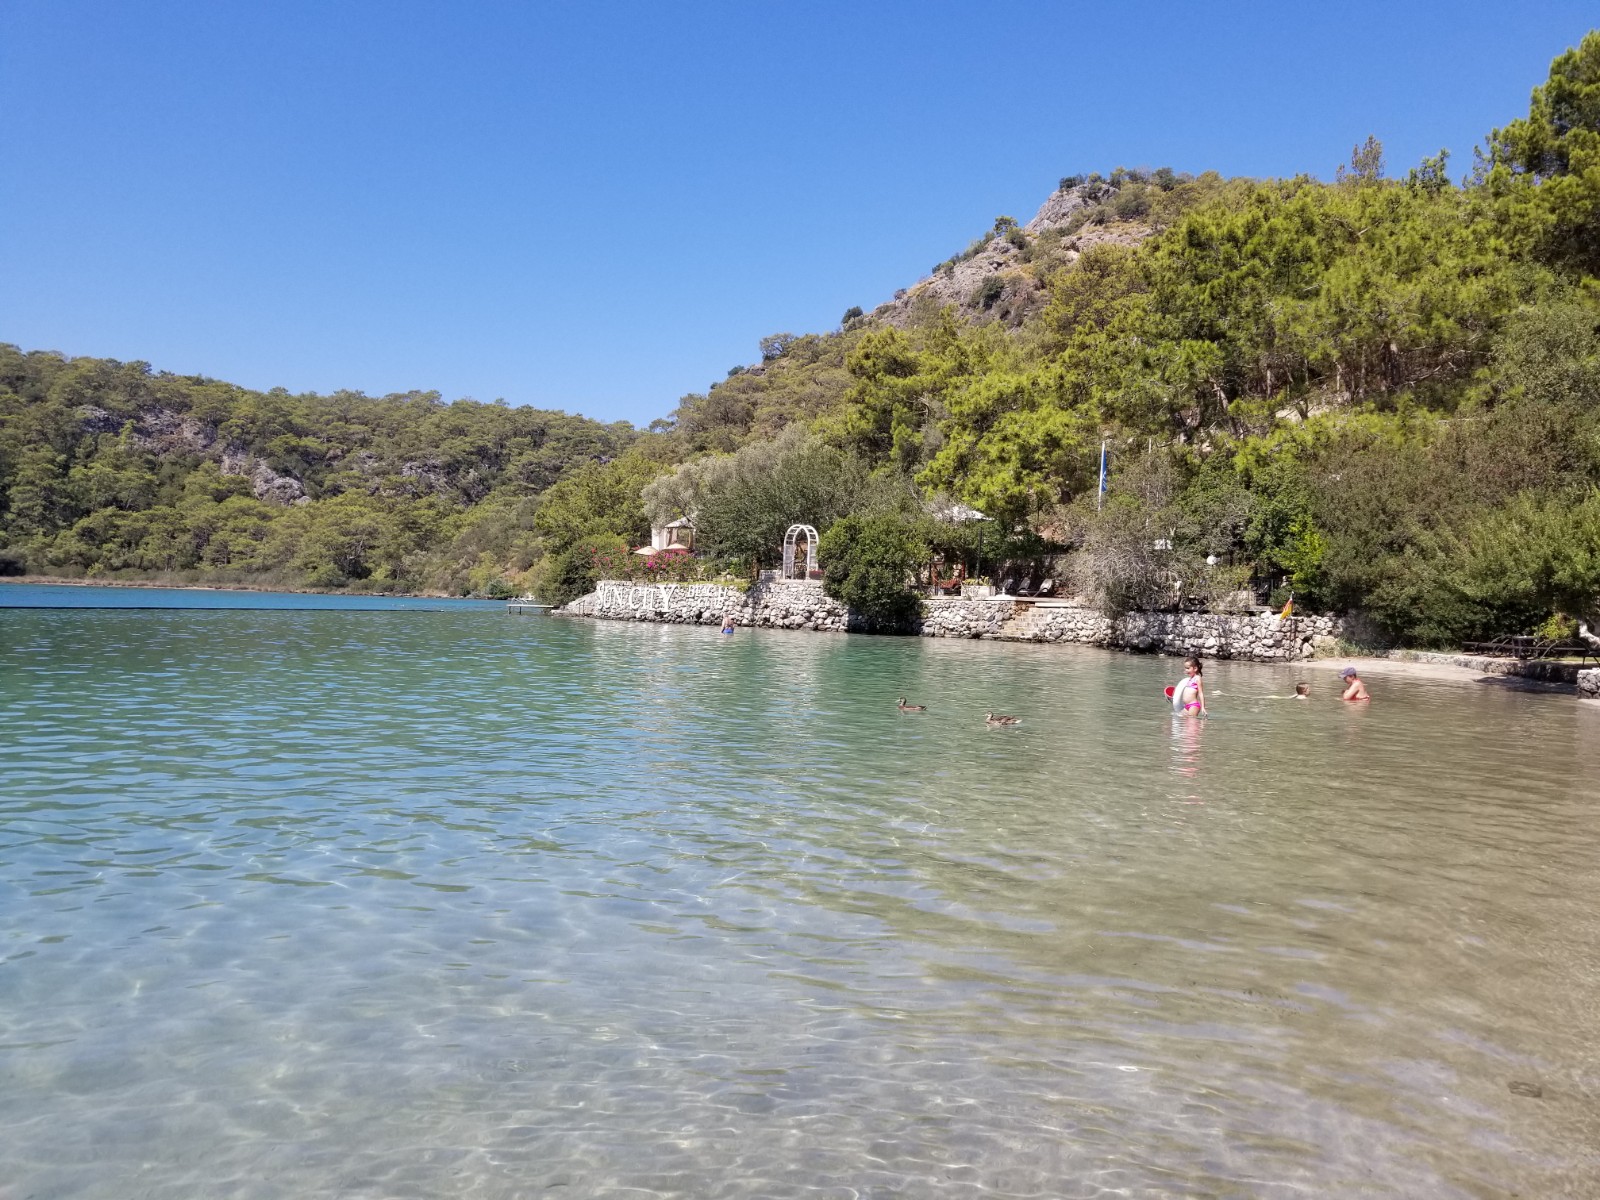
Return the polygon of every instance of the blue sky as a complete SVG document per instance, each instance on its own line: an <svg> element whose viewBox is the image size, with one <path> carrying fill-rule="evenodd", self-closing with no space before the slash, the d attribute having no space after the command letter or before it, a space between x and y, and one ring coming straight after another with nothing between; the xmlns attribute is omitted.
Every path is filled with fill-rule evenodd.
<svg viewBox="0 0 1600 1200"><path fill-rule="evenodd" d="M33 349L147 361L162 369L296 391L428 389L646 423L755 355L760 336L831 329L848 306L881 303L1006 213L1026 221L1063 175L1126 164L1263 176L1331 173L1369 132L1383 140L1392 172L1447 146L1458 174L1487 130L1522 113L1552 58L1600 20L1593 2L1260 4L659 3L294 3L7 1L0 9L0 338Z"/></svg>

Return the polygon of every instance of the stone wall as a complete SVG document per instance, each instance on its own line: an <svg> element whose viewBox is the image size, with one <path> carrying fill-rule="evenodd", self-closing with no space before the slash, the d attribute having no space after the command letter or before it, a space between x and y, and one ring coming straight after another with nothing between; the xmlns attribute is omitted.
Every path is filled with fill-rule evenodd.
<svg viewBox="0 0 1600 1200"><path fill-rule="evenodd" d="M1273 614L1133 613L1117 619L1064 600L934 598L924 601L923 617L908 627L880 631L825 594L819 581L762 580L747 591L713 584L637 584L624 581L602 581L594 592L556 611L563 615L676 624L718 625L729 615L739 626L833 632L894 632L932 637L1078 644L1151 653L1260 661L1290 661L1335 655L1348 630L1341 618L1298 614L1284 620ZM1578 664L1411 651L1393 651L1383 657L1471 667L1487 674L1513 675L1576 687L1579 694L1600 700L1600 670L1579 671Z"/></svg>
<svg viewBox="0 0 1600 1200"><path fill-rule="evenodd" d="M1221 614L1176 612L1131 613L1115 620L1093 609L1060 604L1037 604L1016 623L1027 640L1067 642L1166 654L1199 653L1208 658L1285 661L1333 653L1341 630L1338 618L1314 615L1295 615L1285 620L1272 613Z"/></svg>
<svg viewBox="0 0 1600 1200"><path fill-rule="evenodd" d="M730 614L737 625L773 628L806 629L824 632L842 632L850 627L848 610L825 594L819 581L775 581L758 583L746 591L714 584L638 584L625 581L600 581L595 592L561 611L603 619L645 621L661 623L719 625Z"/></svg>
<svg viewBox="0 0 1600 1200"><path fill-rule="evenodd" d="M891 631L933 637L1072 643L1168 654L1202 653L1205 657L1281 661L1331 653L1341 628L1335 617L1297 616L1284 621L1272 614L1138 613L1113 620L1094 610L1059 601L1035 602L1010 598L964 599L951 597L926 600L922 618L912 626ZM821 584L813 581L762 581L746 591L712 584L640 584L604 580L593 593L560 612L603 619L718 626L728 615L740 626L839 632L871 627L823 592Z"/></svg>
<svg viewBox="0 0 1600 1200"><path fill-rule="evenodd" d="M994 639L1008 637L1007 626L1012 625L1019 608L1027 607L1007 599L965 599L951 597L925 599L923 615L916 632L929 637L979 638Z"/></svg>

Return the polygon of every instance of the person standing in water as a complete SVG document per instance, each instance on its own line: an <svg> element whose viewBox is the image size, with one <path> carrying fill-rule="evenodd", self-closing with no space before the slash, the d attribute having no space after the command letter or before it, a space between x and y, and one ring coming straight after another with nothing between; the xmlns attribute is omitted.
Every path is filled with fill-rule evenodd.
<svg viewBox="0 0 1600 1200"><path fill-rule="evenodd" d="M1370 697L1355 667L1346 667L1340 674L1345 687L1341 698L1347 701L1369 701Z"/></svg>
<svg viewBox="0 0 1600 1200"><path fill-rule="evenodd" d="M1185 660L1185 675L1174 688L1172 698L1174 712L1188 716L1207 715L1203 687L1203 668L1198 658L1190 658Z"/></svg>

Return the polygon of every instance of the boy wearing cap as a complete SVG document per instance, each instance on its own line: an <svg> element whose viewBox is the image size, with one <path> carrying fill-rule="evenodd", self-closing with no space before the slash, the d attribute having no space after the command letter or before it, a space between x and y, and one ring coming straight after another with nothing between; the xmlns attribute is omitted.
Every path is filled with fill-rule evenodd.
<svg viewBox="0 0 1600 1200"><path fill-rule="evenodd" d="M1341 678L1346 686L1341 698L1346 701L1369 701L1370 697L1358 675L1357 670L1353 667L1346 667L1341 673Z"/></svg>

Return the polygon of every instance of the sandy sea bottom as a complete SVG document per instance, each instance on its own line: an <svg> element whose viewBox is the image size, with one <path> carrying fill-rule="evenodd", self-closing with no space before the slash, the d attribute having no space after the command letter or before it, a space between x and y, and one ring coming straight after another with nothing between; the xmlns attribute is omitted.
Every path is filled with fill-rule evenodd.
<svg viewBox="0 0 1600 1200"><path fill-rule="evenodd" d="M1341 706L1317 673L1310 704L1289 701L1289 668L1211 664L1212 717L1175 722L1159 697L1176 663L1068 648L610 625L464 611L39 611L0 611L0 1198L361 1197L1419 1196L1594 1195L1600 1172L1600 774L1592 766L1600 713L1568 700L1422 678L1377 678L1371 707ZM986 708L1022 715L1016 729L986 729ZM902 692L930 711L898 714Z"/></svg>

